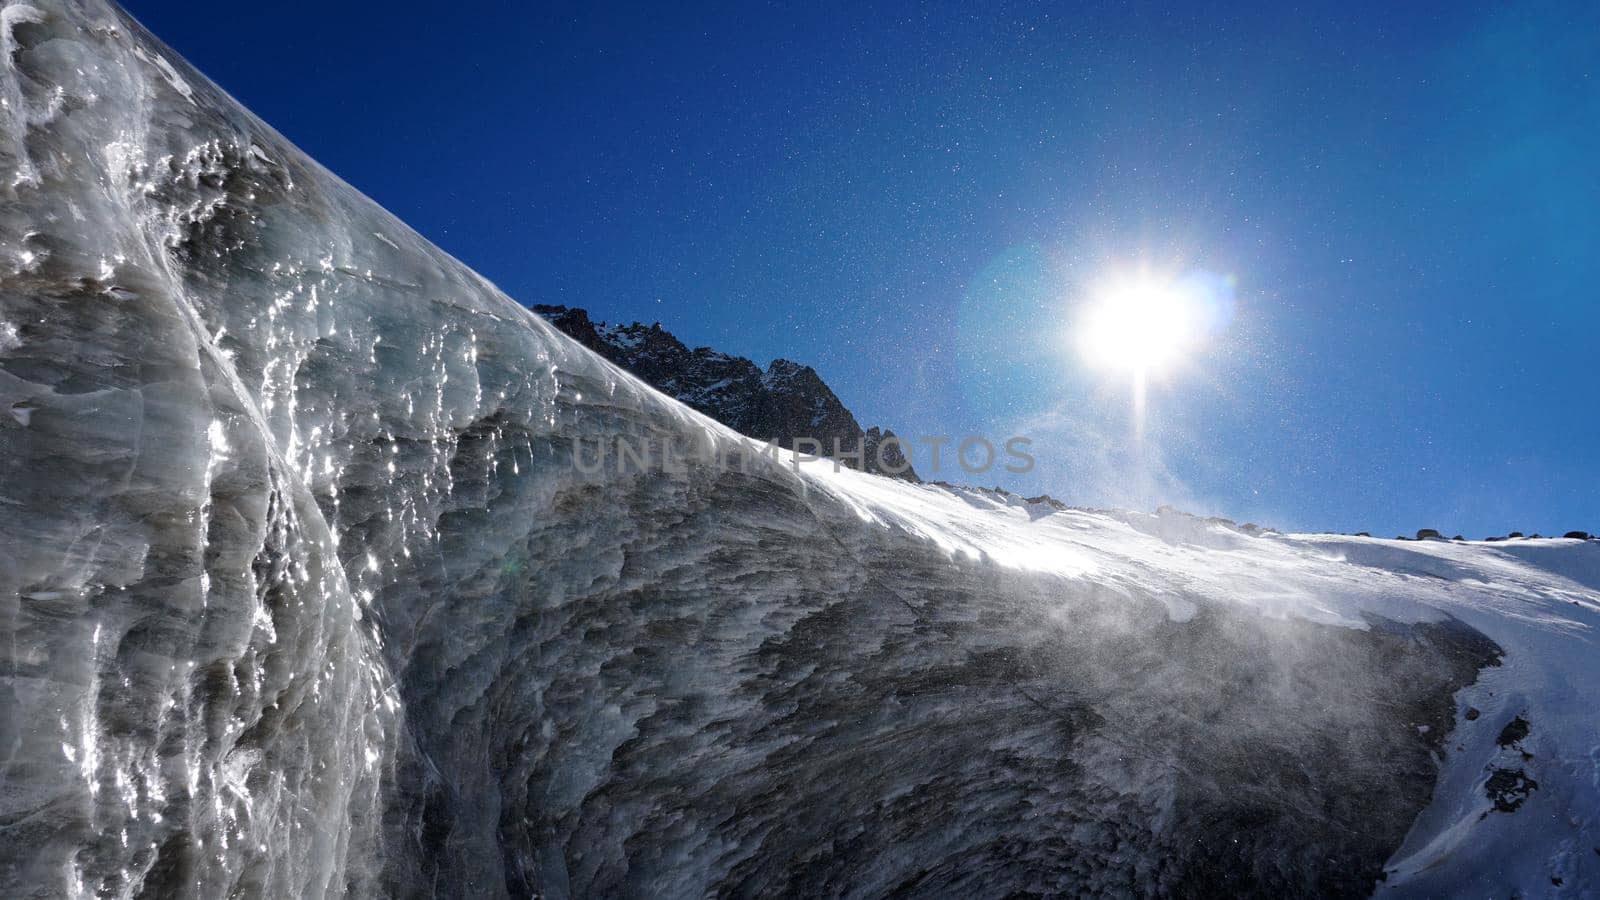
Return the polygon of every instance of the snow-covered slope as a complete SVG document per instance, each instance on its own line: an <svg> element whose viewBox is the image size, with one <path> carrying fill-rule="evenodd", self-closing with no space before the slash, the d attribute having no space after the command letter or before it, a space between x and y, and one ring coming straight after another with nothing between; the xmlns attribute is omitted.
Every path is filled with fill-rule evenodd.
<svg viewBox="0 0 1600 900"><path fill-rule="evenodd" d="M1594 713L1600 545L1567 540L1461 544L1245 533L1179 515L1102 514L772 460L621 472L576 463L582 444L620 440L730 452L739 436L645 386L559 333L308 160L109 5L35 0L0 7L0 564L0 896L527 896L1165 894L1592 894L1600 882L1600 744Z"/></svg>

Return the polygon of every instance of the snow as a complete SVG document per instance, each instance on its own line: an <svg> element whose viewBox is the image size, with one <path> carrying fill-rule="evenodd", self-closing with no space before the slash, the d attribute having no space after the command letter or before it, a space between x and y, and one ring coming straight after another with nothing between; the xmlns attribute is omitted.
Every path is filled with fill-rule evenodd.
<svg viewBox="0 0 1600 900"><path fill-rule="evenodd" d="M0 296L0 505L0 896L186 894L210 896L766 894L1352 894L1371 888L1404 894L1592 894L1600 882L1600 743L1595 730L1600 543L1545 540L1484 544L1259 533L1189 516L1071 509L991 491L908 484L815 461L618 474L573 465L580 442L623 437L728 452L746 441L583 349L309 160L107 4L42 2L1 13L10 52L0 64L0 244L34 254ZM1498 784L1539 784L1509 813L1485 789ZM1520 717L1529 733L1503 745L1499 737Z"/></svg>
<svg viewBox="0 0 1600 900"><path fill-rule="evenodd" d="M1020 497L1003 502L979 495L881 479L813 463L805 465L808 482L852 504L865 521L919 535L953 554L1112 585L1127 584L1192 603L1241 604L1264 616L1292 616L1364 629L1369 614L1415 622L1453 617L1480 629L1506 651L1504 665L1490 669L1458 699L1481 714L1473 721L1460 720L1450 738L1435 802L1425 810L1392 862L1381 895L1405 896L1458 894L1466 889L1550 894L1554 876L1580 892L1600 883L1600 719L1593 699L1600 696L1600 542L1558 539L1499 542L1397 541L1330 535L1245 535L1229 527L1181 514L1119 516L1069 509L1034 520ZM1539 785L1516 815L1497 814L1481 787L1491 771L1506 766L1526 771ZM1518 716L1535 723L1532 736L1510 752L1495 743L1503 725Z"/></svg>
<svg viewBox="0 0 1600 900"><path fill-rule="evenodd" d="M642 344L647 336L647 332L640 330L612 326L604 329L600 332L602 339L620 348L630 349L636 348Z"/></svg>

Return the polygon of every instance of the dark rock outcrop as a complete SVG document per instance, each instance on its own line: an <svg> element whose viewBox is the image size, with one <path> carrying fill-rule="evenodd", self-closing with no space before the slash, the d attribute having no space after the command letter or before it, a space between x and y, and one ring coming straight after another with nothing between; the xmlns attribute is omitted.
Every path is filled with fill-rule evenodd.
<svg viewBox="0 0 1600 900"><path fill-rule="evenodd" d="M764 371L748 358L729 355L708 347L690 348L658 324L609 325L593 321L585 309L539 304L532 309L569 336L659 390L747 436L795 450L797 441L814 440L818 445L801 444L800 451L836 458L855 468L915 482L919 481L902 444L892 431L875 427L865 429L812 367L784 359L774 360Z"/></svg>
<svg viewBox="0 0 1600 900"><path fill-rule="evenodd" d="M1539 785L1523 771L1519 769L1495 768L1484 786L1485 794L1493 801L1495 811L1503 813L1515 813Z"/></svg>
<svg viewBox="0 0 1600 900"><path fill-rule="evenodd" d="M1518 716L1506 725L1499 734L1496 742L1498 746L1505 747L1514 745L1526 738L1531 732L1531 725L1525 718Z"/></svg>

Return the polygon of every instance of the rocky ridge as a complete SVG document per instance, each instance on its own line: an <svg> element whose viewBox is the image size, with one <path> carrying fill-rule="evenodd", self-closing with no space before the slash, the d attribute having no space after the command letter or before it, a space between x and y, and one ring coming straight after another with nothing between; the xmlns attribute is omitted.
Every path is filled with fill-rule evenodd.
<svg viewBox="0 0 1600 900"><path fill-rule="evenodd" d="M798 440L809 438L820 443L820 456L837 457L854 468L915 482L921 482L899 442L883 443L897 436L892 431L877 427L865 428L812 367L781 358L773 361L764 371L751 360L705 347L690 348L658 323L614 325L593 321L585 309L539 303L533 310L578 342L667 395L749 437L794 449Z"/></svg>

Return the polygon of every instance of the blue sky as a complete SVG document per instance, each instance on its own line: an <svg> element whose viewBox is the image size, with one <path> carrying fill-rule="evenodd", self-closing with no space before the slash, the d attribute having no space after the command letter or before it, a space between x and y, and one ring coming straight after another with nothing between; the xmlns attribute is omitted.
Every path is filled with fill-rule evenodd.
<svg viewBox="0 0 1600 900"><path fill-rule="evenodd" d="M192 4L131 0L133 15L302 148L520 300L585 306L602 319L660 321L684 339L766 361L779 355L814 365L862 420L914 434L1032 436L1038 470L980 479L1084 504L1178 505L1289 528L1393 533L1600 530L1600 4L1252 5L1060 4L879 6L857 3L590 6L511 3L279 2L198 15ZM1233 277L1237 304L1229 326L1152 388L1144 442L1132 441L1127 385L1084 367L1065 333L1092 284L1132 267Z"/></svg>

